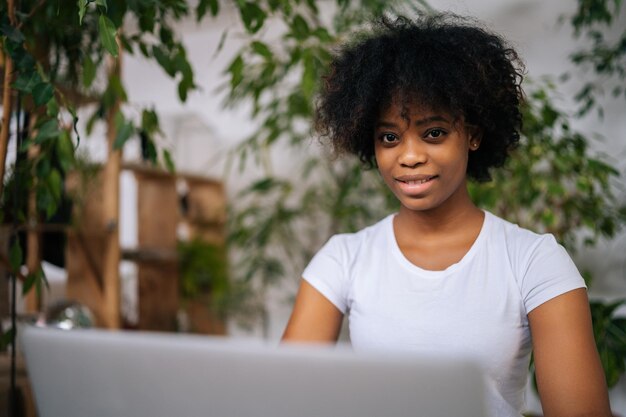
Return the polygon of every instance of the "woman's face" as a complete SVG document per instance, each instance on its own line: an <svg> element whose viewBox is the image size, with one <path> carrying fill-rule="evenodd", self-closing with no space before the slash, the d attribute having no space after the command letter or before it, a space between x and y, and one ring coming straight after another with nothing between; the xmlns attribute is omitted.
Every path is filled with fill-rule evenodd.
<svg viewBox="0 0 626 417"><path fill-rule="evenodd" d="M376 162L382 177L391 190L400 201L403 208L413 211L430 211L448 205L467 201L466 174L469 152L478 148L481 138L477 135L472 135L461 120L456 120L449 114L425 109L417 106L393 103L382 112L376 124L374 133Z"/></svg>

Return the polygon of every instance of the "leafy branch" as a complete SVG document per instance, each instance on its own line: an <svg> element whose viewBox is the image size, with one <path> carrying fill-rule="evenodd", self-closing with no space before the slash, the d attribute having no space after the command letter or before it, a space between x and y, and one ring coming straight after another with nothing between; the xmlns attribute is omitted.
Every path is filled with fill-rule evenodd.
<svg viewBox="0 0 626 417"><path fill-rule="evenodd" d="M573 64L584 69L591 69L594 75L591 80L586 80L574 98L580 103L579 116L583 116L595 108L600 116L603 116L603 107L598 101L598 97L603 96L608 88L614 99L626 98L626 89L623 84L626 79L626 29L619 31L617 23L624 20L624 11L621 0L578 0L578 6L575 13L569 19L574 31L574 38L584 38L590 46L575 51L570 57Z"/></svg>

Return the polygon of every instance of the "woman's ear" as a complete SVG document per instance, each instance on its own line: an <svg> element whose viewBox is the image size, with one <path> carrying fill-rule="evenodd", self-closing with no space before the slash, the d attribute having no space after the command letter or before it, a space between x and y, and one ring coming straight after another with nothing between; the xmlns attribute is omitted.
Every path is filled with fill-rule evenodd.
<svg viewBox="0 0 626 417"><path fill-rule="evenodd" d="M482 140L483 133L481 128L477 126L466 126L469 142L469 146L470 150L475 151L479 148Z"/></svg>

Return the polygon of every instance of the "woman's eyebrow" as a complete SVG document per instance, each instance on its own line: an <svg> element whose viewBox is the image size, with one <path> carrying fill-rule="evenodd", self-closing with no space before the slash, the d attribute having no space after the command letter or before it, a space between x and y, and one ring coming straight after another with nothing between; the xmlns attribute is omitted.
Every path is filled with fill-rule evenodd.
<svg viewBox="0 0 626 417"><path fill-rule="evenodd" d="M418 126L429 123L434 122L444 122L449 124L450 122L448 119L443 116L439 115L434 115L436 116L432 116L422 119L417 120L413 123Z"/></svg>
<svg viewBox="0 0 626 417"><path fill-rule="evenodd" d="M376 125L377 128L394 128L398 126L396 123L389 121L379 121Z"/></svg>
<svg viewBox="0 0 626 417"><path fill-rule="evenodd" d="M414 123L416 126L420 126L426 124L434 122L444 122L449 124L451 123L449 119L441 115L430 116L425 118L416 120ZM395 128L399 125L391 121L382 120L377 122L376 128Z"/></svg>

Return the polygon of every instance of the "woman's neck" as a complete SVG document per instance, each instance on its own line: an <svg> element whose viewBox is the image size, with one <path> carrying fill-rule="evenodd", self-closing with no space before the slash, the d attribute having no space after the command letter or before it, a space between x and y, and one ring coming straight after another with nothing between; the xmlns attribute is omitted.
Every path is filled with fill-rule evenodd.
<svg viewBox="0 0 626 417"><path fill-rule="evenodd" d="M410 262L419 267L426 270L441 271L458 262L467 254L478 237L483 227L485 214L471 202L461 206L455 205L453 210L449 209L445 210L440 207L434 210L424 211L412 211L403 207L394 220L394 233L399 249Z"/></svg>
<svg viewBox="0 0 626 417"><path fill-rule="evenodd" d="M402 206L395 220L399 230L408 230L411 234L417 233L421 236L441 234L442 233L458 232L462 230L466 230L477 224L482 224L484 213L471 200L467 194L451 204L444 204L431 210L421 211L414 211Z"/></svg>

